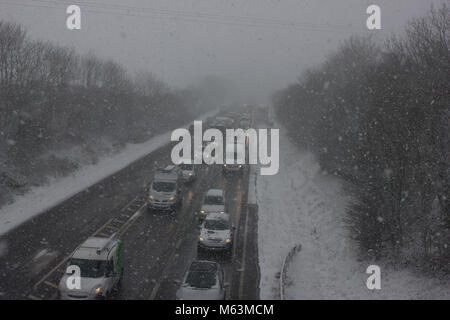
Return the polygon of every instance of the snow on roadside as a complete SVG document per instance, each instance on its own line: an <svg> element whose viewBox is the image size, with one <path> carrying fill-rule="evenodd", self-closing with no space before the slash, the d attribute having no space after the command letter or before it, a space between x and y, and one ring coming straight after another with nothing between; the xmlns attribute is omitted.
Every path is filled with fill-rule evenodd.
<svg viewBox="0 0 450 320"><path fill-rule="evenodd" d="M166 133L155 137L144 143L138 144L128 144L121 152L111 156L101 158L95 165L88 165L81 168L69 176L56 179L51 179L48 184L34 188L22 196L18 196L12 204L4 206L0 210L0 236L31 218L38 215L48 209L55 206L99 181L126 167L132 162L142 157L164 145L170 141L170 134Z"/></svg>
<svg viewBox="0 0 450 320"><path fill-rule="evenodd" d="M261 278L260 285L260 299L279 299L279 280L276 276L280 271L284 257L295 244L302 244L302 249L294 258L287 272L288 282L285 292L285 299L435 299L450 299L450 283L417 276L407 270L397 270L381 265L381 290L368 290L366 286L368 262L358 261L356 243L352 241L344 223L346 206L351 199L343 190L339 179L322 174L319 165L311 153L299 151L288 139L282 127L280 133L280 170L276 176L258 176L256 189L258 206L258 241Z"/></svg>
<svg viewBox="0 0 450 320"><path fill-rule="evenodd" d="M125 148L115 155L107 156L99 159L98 164L85 166L68 176L51 180L45 185L33 188L25 194L16 197L14 202L1 208L0 211L0 237L4 234L28 220L53 207L61 203L105 178L117 172L126 167L133 162L145 156L170 142L171 131L159 135L154 137L146 142L137 144L127 144ZM198 120L203 120L215 113L215 111L204 114Z"/></svg>

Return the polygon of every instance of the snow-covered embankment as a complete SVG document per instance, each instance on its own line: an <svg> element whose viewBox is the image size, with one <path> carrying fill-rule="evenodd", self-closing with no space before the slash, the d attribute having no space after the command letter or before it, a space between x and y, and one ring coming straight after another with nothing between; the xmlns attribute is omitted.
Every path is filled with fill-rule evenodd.
<svg viewBox="0 0 450 320"><path fill-rule="evenodd" d="M135 144L129 144L117 154L100 158L98 162L94 165L89 165L85 166L68 176L52 180L43 186L35 187L25 194L15 198L13 203L5 206L0 209L0 236L18 226L26 221L59 204L100 181L126 167L135 161L145 156L170 142L171 131L158 135L143 143ZM213 111L205 114L198 119L203 120L217 112Z"/></svg>
<svg viewBox="0 0 450 320"><path fill-rule="evenodd" d="M345 223L346 207L352 199L343 190L341 181L335 177L323 174L315 158L311 153L299 151L288 139L285 131L280 128L280 170L276 176L262 176L258 174L255 193L258 206L258 234L259 260L261 276L260 285L260 299L279 299L279 281L278 276L285 256L294 245L301 244L301 251L295 255L287 273L288 277L285 292L285 299L446 299L450 298L450 283L418 276L407 270L397 270L381 265L381 290L368 290L366 284L368 262L357 260L357 245L351 238Z"/></svg>

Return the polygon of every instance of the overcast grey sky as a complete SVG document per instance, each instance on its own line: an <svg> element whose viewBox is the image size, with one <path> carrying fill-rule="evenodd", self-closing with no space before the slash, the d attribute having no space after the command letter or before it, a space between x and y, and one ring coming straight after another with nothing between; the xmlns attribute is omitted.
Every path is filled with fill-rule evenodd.
<svg viewBox="0 0 450 320"><path fill-rule="evenodd" d="M227 77L251 95L262 101L274 90L296 80L301 71L318 63L344 39L354 33L359 34L373 33L377 39L382 39L394 32L400 32L409 18L425 14L432 2L438 4L446 0L282 0L275 1L263 0L101 0L66 1L62 0L0 0L0 18L27 26L32 37L76 47L80 53L91 50L100 56L114 59L127 67L131 72L144 69L151 71L171 85L181 87L192 84L202 76L211 74ZM66 30L66 7L70 4L78 4L82 11L82 29L78 31ZM366 9L371 3L381 6L382 31L370 31L366 29Z"/></svg>

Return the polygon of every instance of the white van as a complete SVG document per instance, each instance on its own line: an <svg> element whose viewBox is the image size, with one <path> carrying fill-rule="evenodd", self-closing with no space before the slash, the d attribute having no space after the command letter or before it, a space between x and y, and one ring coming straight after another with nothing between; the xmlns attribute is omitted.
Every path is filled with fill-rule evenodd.
<svg viewBox="0 0 450 320"><path fill-rule="evenodd" d="M86 299L106 299L114 293L119 291L123 275L123 250L122 242L112 236L111 238L93 237L89 238L75 250L68 261L66 274L61 279L59 285L59 293L60 299L69 299L73 300ZM72 280L77 274L73 272L74 268L78 268L80 279L78 289L76 286L77 282Z"/></svg>

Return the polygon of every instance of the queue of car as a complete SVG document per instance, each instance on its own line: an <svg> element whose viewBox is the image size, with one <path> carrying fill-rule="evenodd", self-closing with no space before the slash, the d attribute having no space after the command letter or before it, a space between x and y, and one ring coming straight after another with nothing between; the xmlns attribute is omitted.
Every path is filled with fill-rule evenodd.
<svg viewBox="0 0 450 320"><path fill-rule="evenodd" d="M230 258L232 253L233 237L233 233L235 228L231 221L229 214L225 213L211 212L205 218L201 225L200 229L200 233L198 243L198 251L220 251L226 253Z"/></svg>
<svg viewBox="0 0 450 320"><path fill-rule="evenodd" d="M89 238L73 251L67 262L67 270L61 279L59 285L59 298L64 299L106 299L117 294L120 289L124 272L123 263L123 249L122 242L113 235L108 238L95 236ZM235 228L229 215L225 209L225 195L223 190L217 188L208 190L205 195L198 215L200 227L197 246L197 253L221 252L231 259ZM147 209L150 213L160 211L175 213L181 208L183 201L183 184L193 183L197 177L197 166L189 164L171 165L161 168L156 168L152 182L146 187L147 199ZM225 281L225 275L222 267L218 262L200 259L192 262L182 282L176 281L179 287L176 293L176 299L225 299L228 285ZM223 117L217 117L209 121L209 125L219 127L231 126L235 122L231 118ZM223 174L243 171L243 165L233 165L225 163L223 169Z"/></svg>
<svg viewBox="0 0 450 320"><path fill-rule="evenodd" d="M209 189L205 195L199 213L200 229L197 246L197 254L204 253L219 252L224 254L231 259L233 247L235 226L225 208L225 197L223 189ZM225 282L225 277L223 269L221 265L214 261L200 259L192 262L184 277L182 282L175 281L180 286L175 295L177 300L222 300L226 298L226 291L230 285ZM217 128L225 133L225 127L229 128L234 125L234 120L227 117L217 117L214 119L209 119L209 126ZM242 174L244 169L243 164L231 164L226 162L223 165L223 175L237 172ZM234 144L232 150L237 150L237 144ZM236 161L237 154L235 152L232 155ZM203 144L203 149L208 145Z"/></svg>

